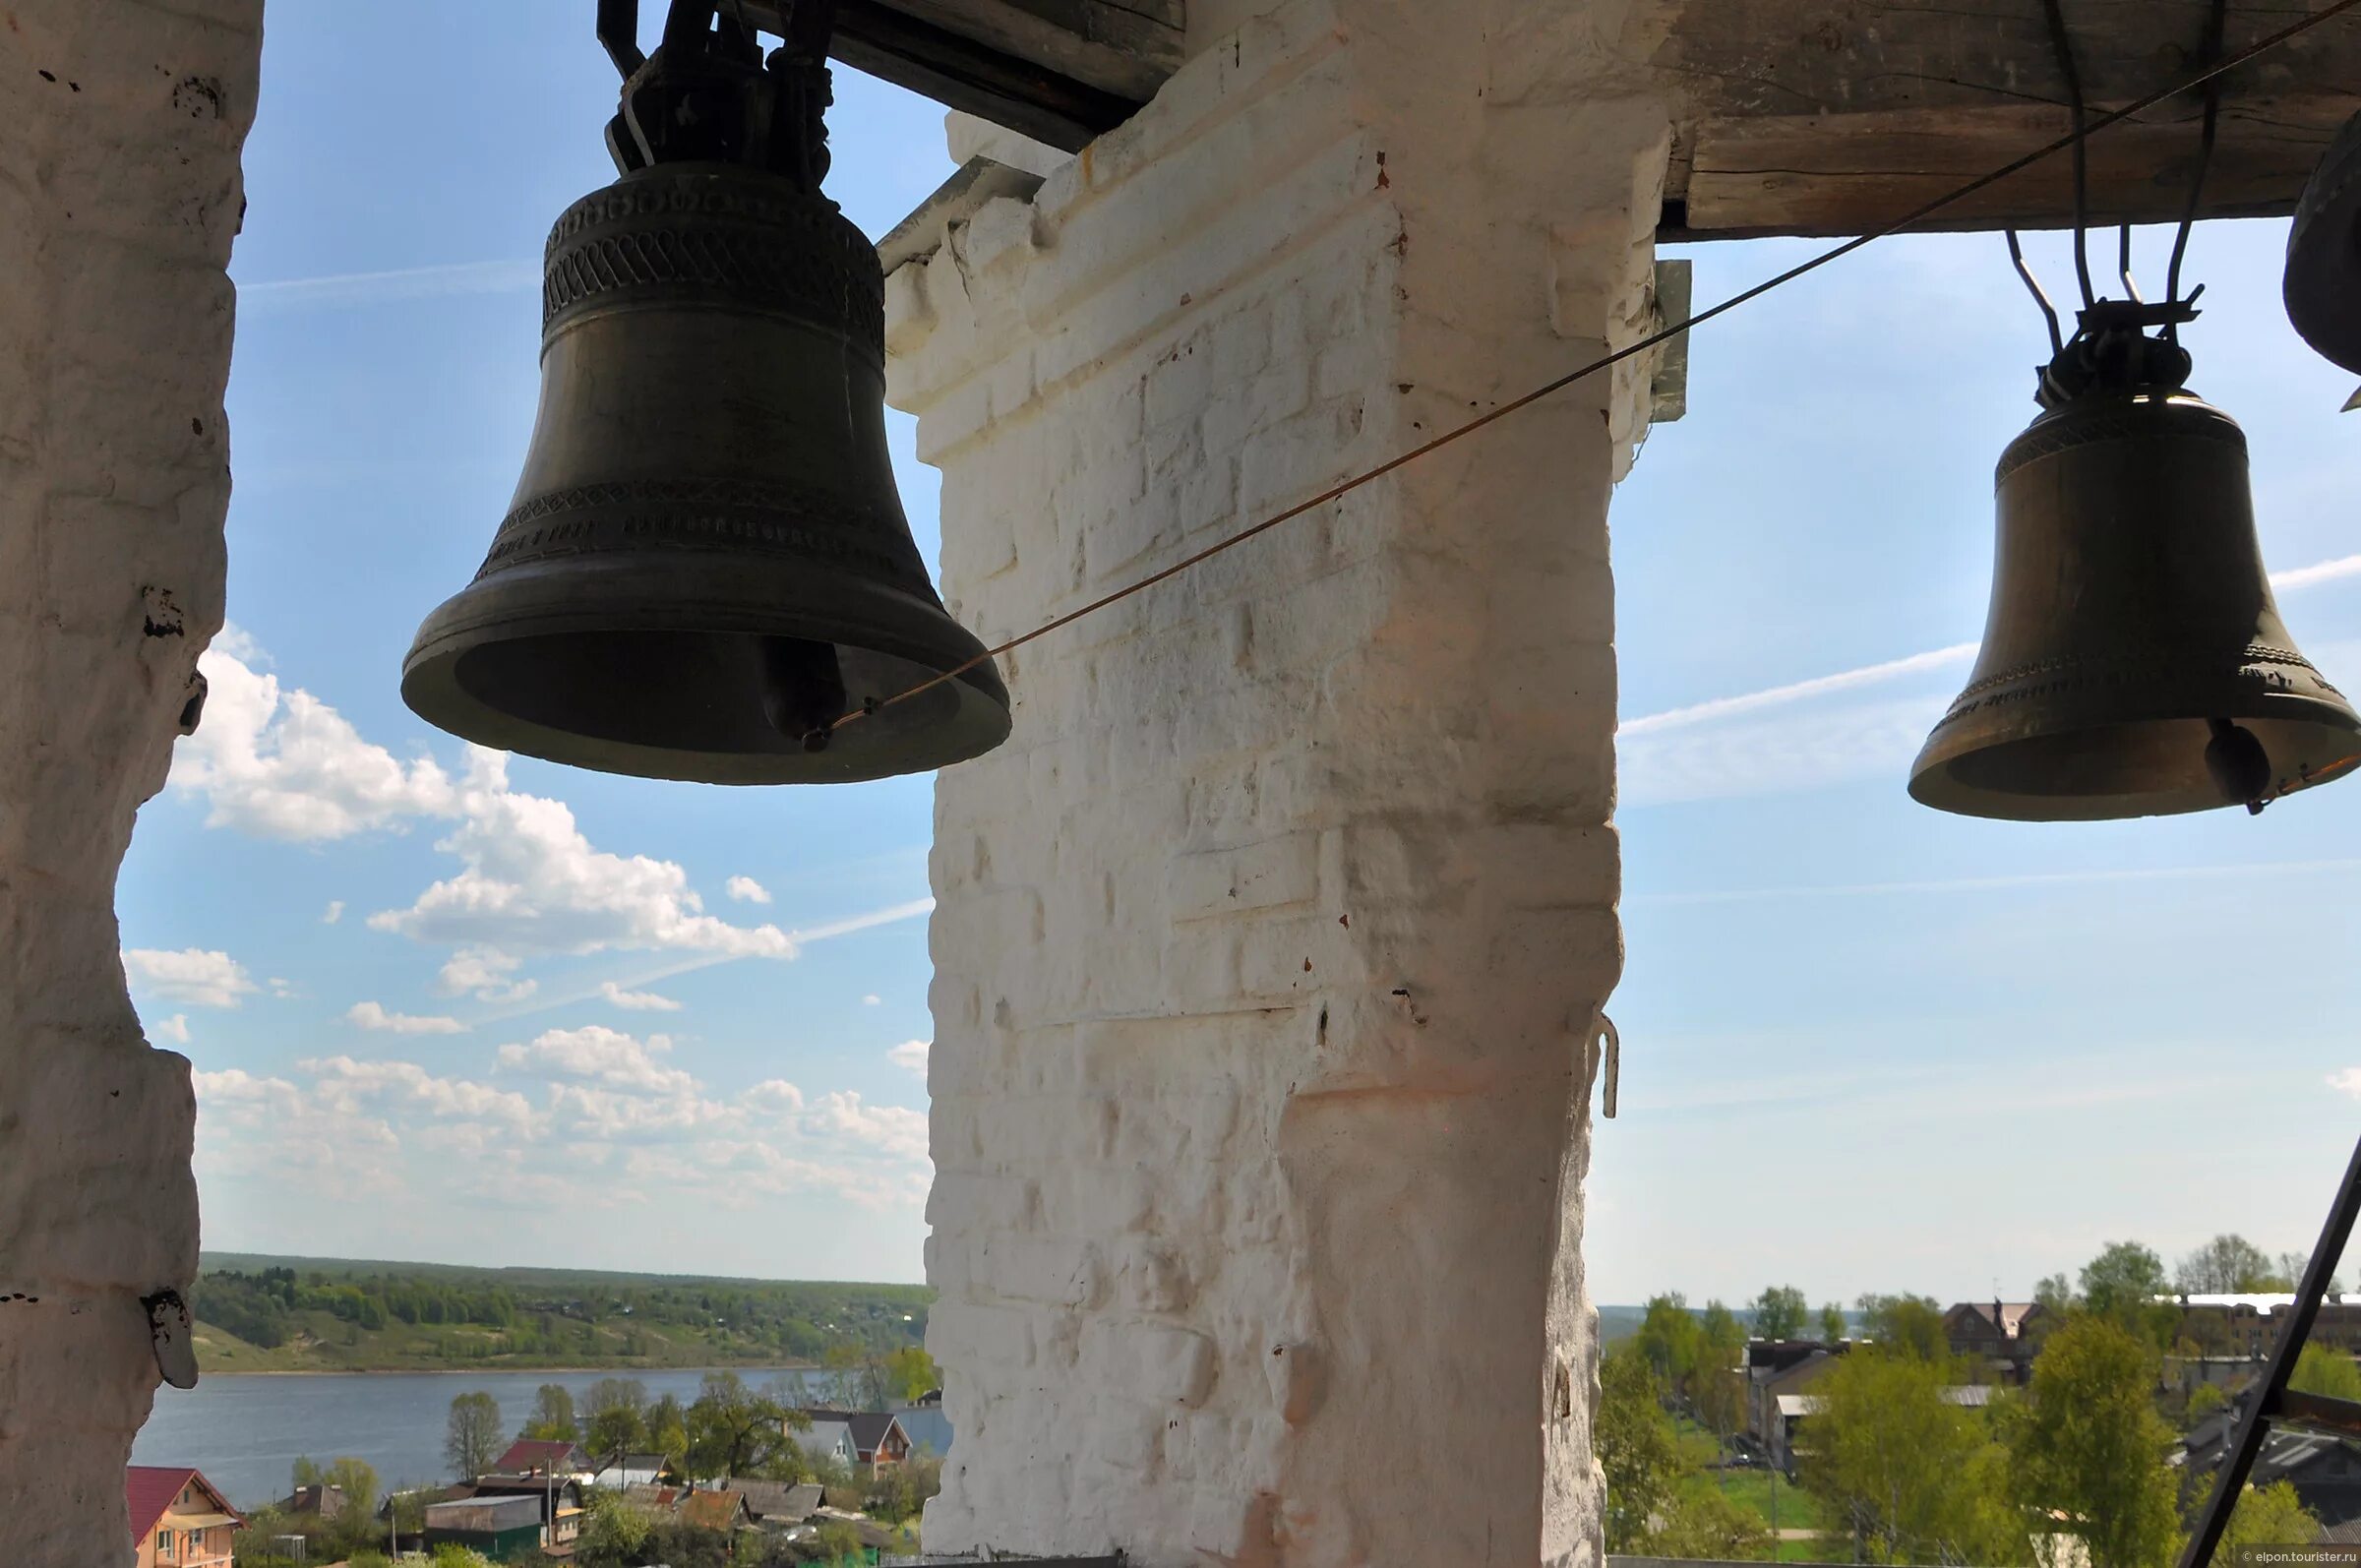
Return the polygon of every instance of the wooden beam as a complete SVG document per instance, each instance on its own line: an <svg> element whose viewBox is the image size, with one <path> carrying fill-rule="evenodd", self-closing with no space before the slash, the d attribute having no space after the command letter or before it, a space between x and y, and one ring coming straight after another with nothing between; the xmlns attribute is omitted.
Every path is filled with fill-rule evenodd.
<svg viewBox="0 0 2361 1568"><path fill-rule="evenodd" d="M1130 118L1181 61L1184 0L840 0L831 53L838 61L1070 152ZM750 0L744 10L755 26L776 31L781 18L777 0Z"/></svg>
<svg viewBox="0 0 2361 1568"><path fill-rule="evenodd" d="M1667 238L1861 233L2065 132L2067 95L2039 0L1680 0L1680 12L1650 63L1679 85L1685 107L1668 192ZM2201 216L2285 214L2335 129L2361 109L2361 14L2335 20L2222 78L2222 128ZM2093 113L2196 72L2210 0L2068 0L2065 11ZM2199 95L2191 92L2094 137L2089 145L2093 221L2177 219L2198 146ZM2056 227L2071 221L2070 158L2062 153L1928 222L1927 228ZM2225 41L2232 52L2318 9L2318 0L2231 0Z"/></svg>

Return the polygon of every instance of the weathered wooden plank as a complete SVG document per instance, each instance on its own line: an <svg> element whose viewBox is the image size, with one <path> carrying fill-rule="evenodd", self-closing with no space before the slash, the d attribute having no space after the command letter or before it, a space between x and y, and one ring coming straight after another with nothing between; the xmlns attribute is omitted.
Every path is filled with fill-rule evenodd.
<svg viewBox="0 0 2361 1568"><path fill-rule="evenodd" d="M1752 234L1849 235L1880 229L1922 204L2059 137L2068 127L2063 111L2035 107L1716 119L1697 126L1673 222L1688 237L1735 237ZM2291 211L2306 179L2337 128L2361 107L2361 95L2322 93L2287 99L2249 99L2225 106L2201 212L2208 216L2277 215ZM2090 216L2093 224L2178 220L2183 210L2200 139L2194 117L2129 121L2100 132L2089 141ZM2063 151L1946 210L1919 226L1926 230L2063 227L2073 214L2071 156Z"/></svg>
<svg viewBox="0 0 2361 1568"><path fill-rule="evenodd" d="M2068 100L2040 0L1678 0L1679 9L1649 63L1678 81L1696 118L1978 109ZM2195 72L2211 0L2065 0L2064 11L2087 92L2092 100L2128 101ZM2361 17L2333 20L2221 79L2225 99L2284 97L2316 90L2350 90L2361 85ZM2324 8L2325 0L2230 0L2224 37L2231 53Z"/></svg>

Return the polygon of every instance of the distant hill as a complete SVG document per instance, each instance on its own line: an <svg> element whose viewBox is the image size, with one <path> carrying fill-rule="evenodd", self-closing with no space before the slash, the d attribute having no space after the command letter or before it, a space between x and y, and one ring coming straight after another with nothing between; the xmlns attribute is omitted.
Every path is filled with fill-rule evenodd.
<svg viewBox="0 0 2361 1568"><path fill-rule="evenodd" d="M882 1351L921 1342L935 1293L923 1286L829 1282L799 1282L541 1268L488 1268L390 1260L336 1259L213 1252L205 1254L190 1297L200 1368L212 1372L678 1367L800 1363L818 1359L830 1347L850 1343Z"/></svg>

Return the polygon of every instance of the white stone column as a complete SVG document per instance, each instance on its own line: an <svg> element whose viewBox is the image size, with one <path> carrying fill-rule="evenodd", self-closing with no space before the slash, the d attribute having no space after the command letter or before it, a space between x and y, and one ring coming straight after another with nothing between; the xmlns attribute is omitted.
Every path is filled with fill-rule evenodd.
<svg viewBox="0 0 2361 1568"><path fill-rule="evenodd" d="M1619 975L1607 498L1646 416L1647 367L1593 382L1011 656L1012 742L939 780L935 856L933 1331L957 1442L925 1528L930 1549L1123 1550L1139 1565L1578 1564L1598 1558L1598 1480L1588 1438L1597 1347L1579 1252L1588 1133L1586 1031ZM1624 74L1643 7L1293 0L1199 53L1141 115L1052 175L1032 202L995 201L888 282L892 398L920 415L921 455L941 469L945 591L957 615L994 640L1079 605L1591 357L1643 324L1668 116Z"/></svg>
<svg viewBox="0 0 2361 1568"><path fill-rule="evenodd" d="M261 0L8 0L0 32L0 1553L12 1568L80 1568L132 1561L122 1471L159 1376L141 1297L189 1284L198 1263L198 1213L190 1163L194 1113L187 1060L145 1044L119 961L112 889L138 806L162 785L203 646L221 624L228 444L222 408L234 307L225 268L242 210L238 152L256 104Z"/></svg>

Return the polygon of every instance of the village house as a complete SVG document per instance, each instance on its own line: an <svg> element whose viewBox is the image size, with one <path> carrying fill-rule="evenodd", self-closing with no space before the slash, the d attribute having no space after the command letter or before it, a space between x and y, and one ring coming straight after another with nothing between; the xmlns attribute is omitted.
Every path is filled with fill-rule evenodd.
<svg viewBox="0 0 2361 1568"><path fill-rule="evenodd" d="M2340 1540L2361 1535L2361 1439L2275 1425L2268 1431L2250 1476L2250 1483L2260 1488L2283 1481L2289 1483L2303 1507L2322 1523L2324 1530L2343 1532ZM2247 1396L2234 1396L2230 1403L2193 1427L2169 1461L2183 1476L2184 1493L2197 1494L2218 1468L2231 1441Z"/></svg>
<svg viewBox="0 0 2361 1568"><path fill-rule="evenodd" d="M664 1480L670 1472L669 1461L662 1454L627 1454L599 1468L589 1482L594 1487L619 1490L636 1486L653 1486Z"/></svg>
<svg viewBox="0 0 2361 1568"><path fill-rule="evenodd" d="M224 1496L194 1468L130 1466L124 1472L124 1493L138 1568L231 1568L233 1533L244 1522Z"/></svg>
<svg viewBox="0 0 2361 1568"><path fill-rule="evenodd" d="M464 1488L474 1498L527 1497L541 1505L543 1550L551 1555L571 1555L583 1522L582 1482L549 1474L527 1475L486 1474Z"/></svg>
<svg viewBox="0 0 2361 1568"><path fill-rule="evenodd" d="M809 1459L817 1450L839 1462L877 1467L896 1465L910 1457L911 1443L897 1417L891 1413L812 1409L805 1412L813 1423L809 1433L790 1428L790 1435ZM816 1447L804 1447L807 1436ZM850 1460L837 1457L849 1453Z"/></svg>
<svg viewBox="0 0 2361 1568"><path fill-rule="evenodd" d="M784 1530L805 1523L823 1503L823 1490L817 1483L790 1482L726 1477L719 1485L742 1495L750 1522L766 1531Z"/></svg>
<svg viewBox="0 0 2361 1568"><path fill-rule="evenodd" d="M2040 1303L2031 1301L2007 1302L1996 1298L1988 1302L1963 1302L1952 1305L1943 1318L1943 1332L1952 1355L1969 1359L1982 1371L2021 1386L2027 1379L2041 1337L2050 1325L2051 1316Z"/></svg>
<svg viewBox="0 0 2361 1568"><path fill-rule="evenodd" d="M597 1469L589 1455L576 1443L564 1440L519 1439L509 1447L492 1466L493 1473L508 1476L534 1476L549 1475L588 1479Z"/></svg>
<svg viewBox="0 0 2361 1568"><path fill-rule="evenodd" d="M530 1495L474 1496L430 1504L424 1509L424 1541L430 1555L438 1545L452 1544L477 1551L497 1564L527 1559L542 1552L545 1536L541 1498Z"/></svg>
<svg viewBox="0 0 2361 1568"><path fill-rule="evenodd" d="M1836 1357L1848 1353L1848 1342L1755 1340L1747 1344L1743 1366L1746 1376L1745 1431L1775 1463L1784 1437L1782 1400L1796 1397L1835 1364Z"/></svg>

